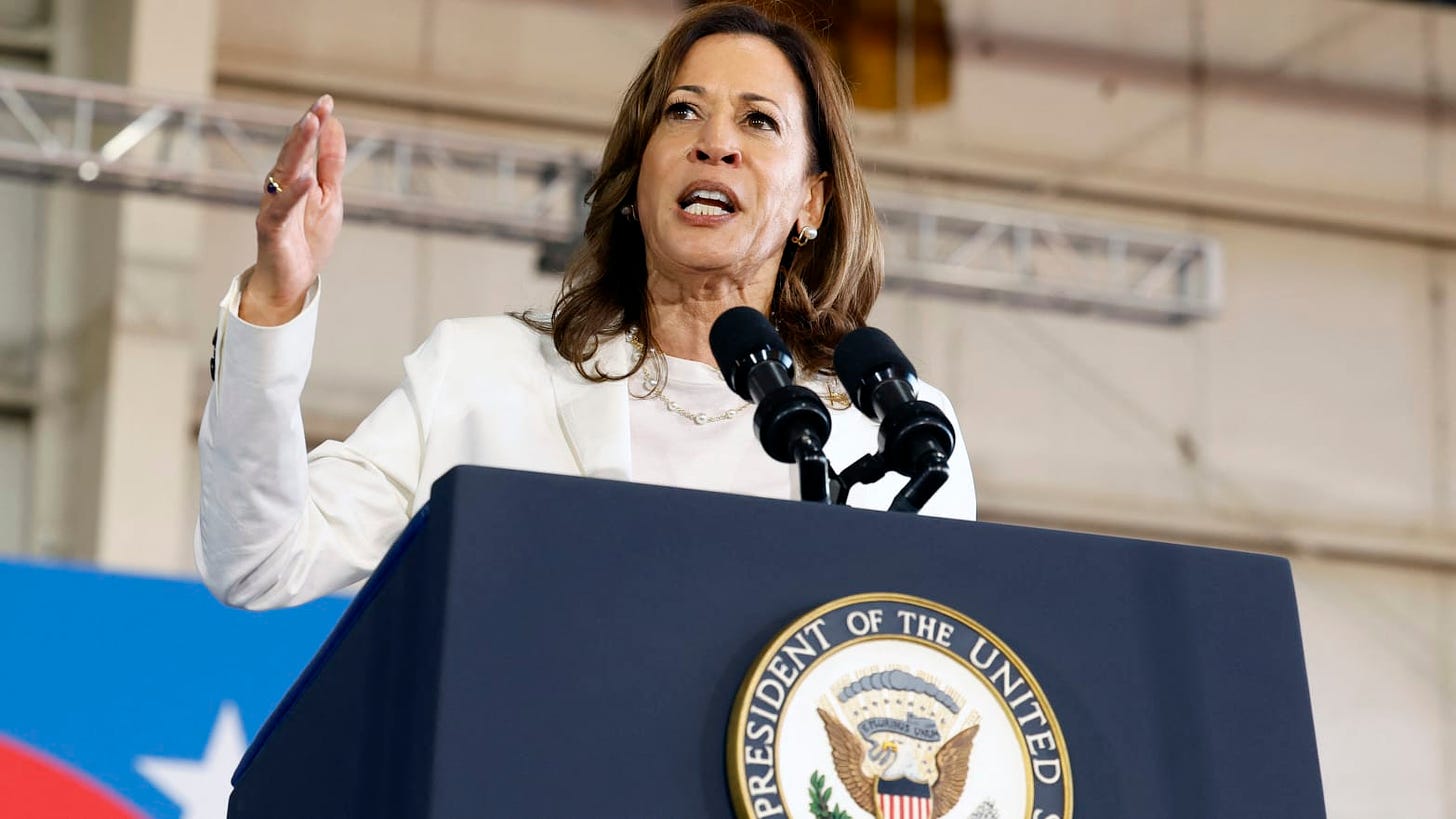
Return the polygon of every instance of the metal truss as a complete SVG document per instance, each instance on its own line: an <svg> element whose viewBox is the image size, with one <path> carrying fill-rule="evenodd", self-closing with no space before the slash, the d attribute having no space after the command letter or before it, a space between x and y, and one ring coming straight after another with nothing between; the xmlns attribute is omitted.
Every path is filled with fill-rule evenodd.
<svg viewBox="0 0 1456 819"><path fill-rule="evenodd" d="M1045 212L997 208L964 201L933 199L881 190L874 196L885 232L888 288L1101 315L1120 319L1173 323L1212 317L1222 304L1222 259L1219 245L1208 237L1068 217Z"/></svg>
<svg viewBox="0 0 1456 819"><path fill-rule="evenodd" d="M886 231L887 287L957 298L988 300L1153 322L1178 322L1212 316L1221 301L1221 265L1217 244L1206 238L916 196L882 189L874 198ZM0 173L104 187L188 196L207 201L256 206L282 137L298 114L281 108L142 93L131 88L0 70ZM481 136L351 121L345 183L348 218L381 221L424 229L463 232L540 243L544 269L557 269L580 236L585 215L581 201L598 159L576 150Z"/></svg>
<svg viewBox="0 0 1456 819"><path fill-rule="evenodd" d="M209 201L256 206L283 137L300 113L275 107L169 97L111 85L70 80L44 75L0 71L0 172L114 188L183 195ZM567 242L581 233L579 201L594 161L573 151L462 134L351 121L345 183L348 218L385 221L414 227L475 233L539 242Z"/></svg>

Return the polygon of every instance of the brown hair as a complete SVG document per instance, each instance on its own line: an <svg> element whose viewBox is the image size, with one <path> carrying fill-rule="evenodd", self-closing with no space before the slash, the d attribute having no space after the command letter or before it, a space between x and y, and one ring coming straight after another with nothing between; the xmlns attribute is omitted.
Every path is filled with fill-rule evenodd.
<svg viewBox="0 0 1456 819"><path fill-rule="evenodd" d="M863 325L883 283L883 252L878 225L851 142L851 93L838 67L811 35L792 23L776 20L743 3L714 3L691 9L678 21L626 92L597 176L585 195L589 210L582 243L570 259L550 320L517 315L536 330L552 334L555 349L592 381L616 380L635 373L641 363L626 373L587 372L585 364L596 353L600 340L636 327L641 343L654 348L647 302L645 244L639 225L621 213L622 206L634 203L641 159L660 118L674 76L694 42L713 34L755 35L768 39L784 53L804 89L811 141L809 174L827 172L828 201L817 239L800 248L787 239L772 302L772 315L802 374L831 372L833 349L847 332Z"/></svg>

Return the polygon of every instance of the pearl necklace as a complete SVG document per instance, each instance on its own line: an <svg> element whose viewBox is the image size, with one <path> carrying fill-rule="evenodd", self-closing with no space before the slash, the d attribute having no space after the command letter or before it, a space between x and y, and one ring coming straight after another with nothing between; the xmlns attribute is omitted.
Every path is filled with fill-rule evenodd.
<svg viewBox="0 0 1456 819"><path fill-rule="evenodd" d="M644 395L633 397L646 399L655 396L667 410L700 426L733 419L750 406L752 402L745 402L739 406L717 414L695 411L684 407L666 395L665 391L660 388L661 380L658 374L658 362L654 361L642 367ZM644 348L635 327L628 330L628 339L635 351L639 361L650 353L656 351Z"/></svg>
<svg viewBox="0 0 1456 819"><path fill-rule="evenodd" d="M745 402L736 408L732 408L715 415L710 415L705 412L696 412L682 406L666 395L664 391L658 390L659 381L655 374L644 374L643 385L646 392L644 398L655 394L668 410L699 425L703 425L732 419L750 406L752 402Z"/></svg>

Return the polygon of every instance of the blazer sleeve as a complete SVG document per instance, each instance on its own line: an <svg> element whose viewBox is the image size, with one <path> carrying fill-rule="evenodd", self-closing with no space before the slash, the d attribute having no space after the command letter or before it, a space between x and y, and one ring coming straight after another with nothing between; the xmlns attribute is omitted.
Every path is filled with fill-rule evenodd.
<svg viewBox="0 0 1456 819"><path fill-rule="evenodd" d="M318 284L299 317L276 328L250 325L235 314L242 276L221 303L214 380L199 430L201 498L195 541L196 560L204 583L224 604L259 610L296 605L339 590L367 577L408 521L418 479L430 409L443 367L439 331L405 361L405 378L344 442L329 441L306 453L300 398L311 362L318 307Z"/></svg>

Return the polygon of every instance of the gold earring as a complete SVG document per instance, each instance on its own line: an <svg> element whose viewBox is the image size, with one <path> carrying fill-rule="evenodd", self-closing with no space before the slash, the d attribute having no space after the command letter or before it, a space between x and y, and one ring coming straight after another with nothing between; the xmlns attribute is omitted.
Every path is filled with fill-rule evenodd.
<svg viewBox="0 0 1456 819"><path fill-rule="evenodd" d="M802 247L817 238L818 232L816 228L806 226L799 229L798 233L792 240L797 246Z"/></svg>

